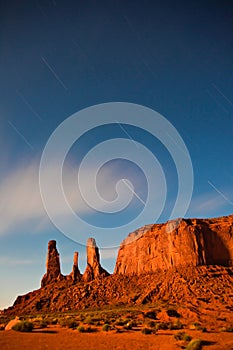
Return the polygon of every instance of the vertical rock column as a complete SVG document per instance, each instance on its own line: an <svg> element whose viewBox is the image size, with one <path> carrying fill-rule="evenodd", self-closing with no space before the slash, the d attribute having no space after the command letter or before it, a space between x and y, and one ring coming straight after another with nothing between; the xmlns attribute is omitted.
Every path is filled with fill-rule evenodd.
<svg viewBox="0 0 233 350"><path fill-rule="evenodd" d="M80 281L80 280L82 276L78 267L78 252L75 252L74 254L74 258L73 267L72 271L70 275L73 281Z"/></svg>
<svg viewBox="0 0 233 350"><path fill-rule="evenodd" d="M46 272L42 279L41 283L41 287L43 287L52 282L62 277L60 269L60 261L59 254L56 247L56 242L55 240L51 240L48 244L48 250L46 264Z"/></svg>
<svg viewBox="0 0 233 350"><path fill-rule="evenodd" d="M101 276L105 277L109 275L109 273L101 267L100 262L99 253L99 249L96 245L95 239L90 237L87 241L87 245L86 249L87 253L87 266L83 276L83 281L87 282L91 281Z"/></svg>

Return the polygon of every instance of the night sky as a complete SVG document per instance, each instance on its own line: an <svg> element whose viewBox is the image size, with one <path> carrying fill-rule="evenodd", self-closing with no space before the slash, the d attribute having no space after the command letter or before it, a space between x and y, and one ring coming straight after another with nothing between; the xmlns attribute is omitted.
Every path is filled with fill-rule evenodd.
<svg viewBox="0 0 233 350"><path fill-rule="evenodd" d="M60 231L49 218L42 204L39 187L39 167L42 154L47 141L56 128L66 119L85 108L95 105L113 102L126 102L145 106L157 112L169 121L183 139L192 160L194 180L192 199L186 213L180 215L187 217L212 217L233 214L233 165L232 161L233 127L233 0L185 1L78 1L0 1L0 10L0 168L0 309L9 306L17 296L39 287L40 279L45 271L45 258L48 240L56 238L62 262L62 271L65 275L71 271L73 251L79 250L80 254L80 267L83 272L86 262L85 249L78 235L94 236L98 244L98 235L95 231L83 232L77 226L77 239L70 240L68 235ZM122 138L141 143L157 157L165 176L167 184L167 196L160 216L153 221L153 210L159 205L160 197L156 199L148 217L141 220L138 226L129 226L132 231L141 226L155 222L164 222L170 219L178 190L177 170L172 157L162 143L146 131L129 125L116 123L98 127L84 134L71 148L66 160L64 170L64 187L75 209L84 220L88 220L92 225L109 229L109 238L113 228L119 228L119 234L115 235L112 244L106 244L99 238L101 250L102 263L107 270L113 272L116 255L116 247L130 231L123 226L141 212L149 192L146 176L132 160L114 159L104 165L97 179L97 184L106 200L113 201L116 195L116 183L121 179L129 179L134 186L132 203L118 214L105 214L91 210L81 202L75 187L79 165L87 152L103 141ZM159 192L160 183L155 176L154 181Z"/></svg>

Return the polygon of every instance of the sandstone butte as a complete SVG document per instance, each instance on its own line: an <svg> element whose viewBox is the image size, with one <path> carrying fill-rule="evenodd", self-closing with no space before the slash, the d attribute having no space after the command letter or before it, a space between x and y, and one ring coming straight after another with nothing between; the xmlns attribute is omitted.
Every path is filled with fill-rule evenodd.
<svg viewBox="0 0 233 350"><path fill-rule="evenodd" d="M210 219L181 219L170 221L165 224L157 224L144 227L130 234L121 244L118 254L115 270L115 274L135 274L139 275L148 272L154 272L159 269L165 270L172 267L183 266L218 265L227 266L231 266L233 262L233 215Z"/></svg>
<svg viewBox="0 0 233 350"><path fill-rule="evenodd" d="M59 254L56 247L56 241L54 240L49 241L48 245L48 249L46 263L46 272L42 279L41 283L41 287L44 287L49 284L56 281L68 280L72 279L75 283L82 280L85 282L89 282L99 277L105 277L110 274L105 270L104 270L100 264L99 250L97 246L94 238L89 238L87 241L87 245L86 249L87 255L87 264L86 269L83 275L81 275L78 265L78 252L74 252L74 260L72 272L67 276L62 275L60 268L60 261Z"/></svg>
<svg viewBox="0 0 233 350"><path fill-rule="evenodd" d="M180 302L182 298L187 302L193 303L194 297L207 303L218 300L220 304L225 303L226 308L233 307L232 293L233 277L233 215L210 219L182 219L170 221L164 224L147 225L129 235L121 244L119 250L114 272L111 276L100 264L99 250L93 237L87 240L87 265L83 275L79 272L78 261L78 252L74 252L74 261L71 273L67 276L62 275L60 267L60 260L55 241L49 241L46 264L46 272L41 281L41 288L22 296L18 296L13 306L4 311L8 313L15 314L43 311L63 311L107 305L153 302L157 300L171 300L175 302ZM203 292L206 288L205 301L203 301Z"/></svg>

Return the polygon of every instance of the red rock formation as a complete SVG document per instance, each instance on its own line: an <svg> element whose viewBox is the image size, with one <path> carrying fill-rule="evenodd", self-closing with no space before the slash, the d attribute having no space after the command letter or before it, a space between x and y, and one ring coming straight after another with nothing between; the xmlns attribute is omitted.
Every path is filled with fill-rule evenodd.
<svg viewBox="0 0 233 350"><path fill-rule="evenodd" d="M46 272L42 279L41 283L41 287L43 287L50 283L55 281L56 280L62 279L63 276L61 275L59 254L56 248L56 242L55 240L51 240L48 244L48 250L46 264Z"/></svg>
<svg viewBox="0 0 233 350"><path fill-rule="evenodd" d="M91 281L101 276L105 277L109 275L109 273L101 267L100 262L99 254L99 250L97 246L94 238L89 238L87 241L87 249L86 247L87 255L87 266L85 271L83 275L83 279L86 283L87 282Z"/></svg>
<svg viewBox="0 0 233 350"><path fill-rule="evenodd" d="M177 226L175 221L171 221L165 224L158 224L145 227L129 235L122 243L119 250L115 270L115 274L135 274L139 275L148 272L153 272L159 269L166 269L173 267L188 265L196 266L201 265L222 265L227 266L232 265L233 259L233 215L214 219L181 219Z"/></svg>
<svg viewBox="0 0 233 350"><path fill-rule="evenodd" d="M78 265L78 252L75 252L74 254L74 258L73 267L72 271L70 275L73 281L80 281L82 276L79 270Z"/></svg>

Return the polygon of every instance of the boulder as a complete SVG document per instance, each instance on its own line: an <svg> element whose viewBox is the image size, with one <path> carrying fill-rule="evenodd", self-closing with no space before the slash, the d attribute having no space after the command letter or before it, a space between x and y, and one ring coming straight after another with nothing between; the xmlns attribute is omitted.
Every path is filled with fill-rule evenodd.
<svg viewBox="0 0 233 350"><path fill-rule="evenodd" d="M8 322L8 323L5 328L5 330L10 330L17 324L21 322L18 316L16 316L15 319L12 320Z"/></svg>

